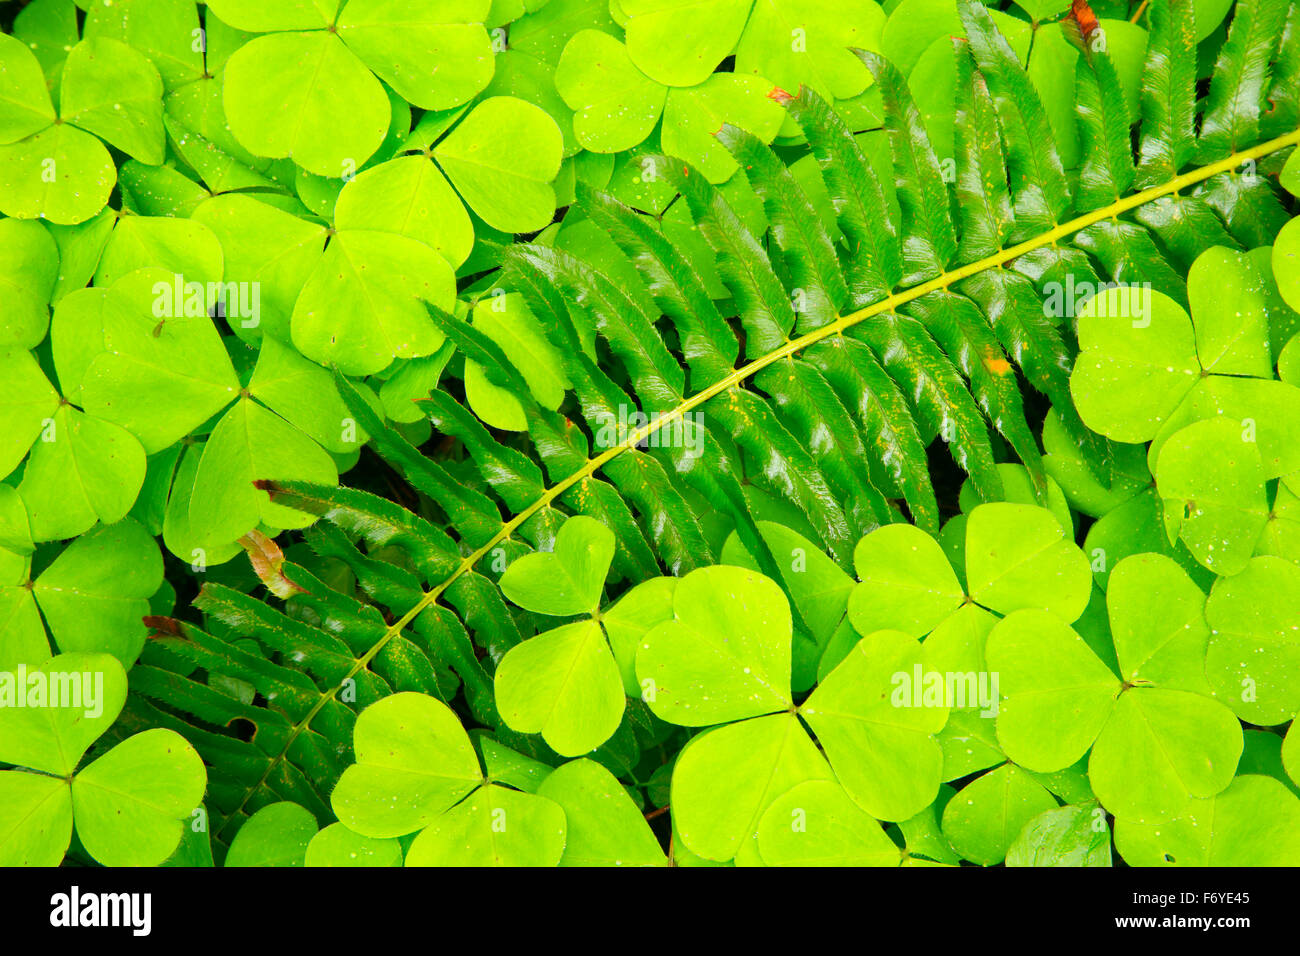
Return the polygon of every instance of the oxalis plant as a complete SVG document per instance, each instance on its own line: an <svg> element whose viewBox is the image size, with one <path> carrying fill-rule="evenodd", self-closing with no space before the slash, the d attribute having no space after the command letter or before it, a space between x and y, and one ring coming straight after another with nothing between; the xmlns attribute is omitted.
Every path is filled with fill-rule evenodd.
<svg viewBox="0 0 1300 956"><path fill-rule="evenodd" d="M0 790L0 863L200 866L1257 865L1300 863L1300 706L1297 368L1300 4L1281 0L767 3L553 0L274 3L32 0L0 18Z"/></svg>

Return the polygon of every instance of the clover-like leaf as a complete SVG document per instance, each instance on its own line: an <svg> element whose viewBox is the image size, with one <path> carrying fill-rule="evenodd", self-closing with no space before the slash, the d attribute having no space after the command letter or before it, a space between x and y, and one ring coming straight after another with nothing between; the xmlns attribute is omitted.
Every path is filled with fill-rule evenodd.
<svg viewBox="0 0 1300 956"><path fill-rule="evenodd" d="M263 806L243 824L232 842L225 861L226 867L303 867L306 850L317 833L317 822L311 813L299 804L283 801Z"/></svg>
<svg viewBox="0 0 1300 956"><path fill-rule="evenodd" d="M202 802L208 776L200 756L184 738L170 729L154 728L128 738L78 773L71 784L73 811L78 837L90 855L105 866L156 866L168 858L179 844L192 811Z"/></svg>
<svg viewBox="0 0 1300 956"><path fill-rule="evenodd" d="M1242 421L1239 439L1257 445L1266 478L1278 477L1300 470L1300 388L1282 381L1235 376L1213 375L1200 379L1150 443L1147 456L1148 465L1153 471L1167 441L1187 426L1197 422L1217 418Z"/></svg>
<svg viewBox="0 0 1300 956"><path fill-rule="evenodd" d="M1002 862L1025 826L1043 813L1057 807L1056 802L1047 790L1022 769L1012 764L1005 764L970 783L950 799L943 813L942 824L943 835L963 858L984 866L990 866Z"/></svg>
<svg viewBox="0 0 1300 956"><path fill-rule="evenodd" d="M531 393L543 407L554 410L559 408L571 383L565 369L562 354L546 337L541 325L518 294L493 295L477 302L473 312L473 325L496 343L527 382ZM511 400L518 402L511 394Z"/></svg>
<svg viewBox="0 0 1300 956"><path fill-rule="evenodd" d="M601 627L593 621L580 621L540 634L508 650L496 670L496 703L507 725L523 733L541 733L548 745L563 756L579 756L590 752L612 736L622 719L625 703L621 676Z"/></svg>
<svg viewBox="0 0 1300 956"><path fill-rule="evenodd" d="M921 529L905 524L890 524L880 527L863 538L854 550L854 564L860 583L849 598L848 611L850 620L860 635L867 635L879 630L897 630L922 638L962 605L964 591L940 545Z"/></svg>
<svg viewBox="0 0 1300 956"><path fill-rule="evenodd" d="M1269 330L1265 282L1244 254L1221 247L1214 247L1201 254L1192 264L1187 277L1189 303L1194 320L1198 360L1204 371L1225 375L1242 375L1270 378L1272 364L1268 342Z"/></svg>
<svg viewBox="0 0 1300 956"><path fill-rule="evenodd" d="M247 323L247 319L235 322L233 328L236 334L251 340L268 334L286 343L290 342L290 319L298 296L321 257L326 238L325 228L244 194L232 193L211 197L196 207L191 218L208 226L218 239L224 255L224 281L245 284L248 289L257 289L259 313L256 324Z"/></svg>
<svg viewBox="0 0 1300 956"><path fill-rule="evenodd" d="M923 699L919 707L911 690L924 669L922 647L914 638L897 631L880 631L864 637L848 655L819 685L799 711L816 735L836 775L852 798L875 818L896 821L910 818L935 799L942 776L942 751L934 735L942 729L949 713L946 699L935 705Z"/></svg>
<svg viewBox="0 0 1300 956"><path fill-rule="evenodd" d="M491 785L482 787L438 818L415 838L406 855L406 866L553 867L562 859L566 838L566 814L556 803L543 797Z"/></svg>
<svg viewBox="0 0 1300 956"><path fill-rule="evenodd" d="M236 539L223 544L213 544L207 540L207 530L190 521L190 509L197 473L205 448L204 443L181 448L172 477L171 486L163 516L162 533L164 544L171 553L190 562L202 560L209 565L216 565L228 561L242 550Z"/></svg>
<svg viewBox="0 0 1300 956"><path fill-rule="evenodd" d="M1121 694L1093 748L1087 769L1094 791L1104 807L1118 817L1149 821L1166 820L1183 813L1193 798L1207 798L1223 790L1231 781L1243 748L1241 727L1229 709L1209 698L1183 691L1138 687Z"/></svg>
<svg viewBox="0 0 1300 956"><path fill-rule="evenodd" d="M491 782L502 783L525 792L536 793L542 782L553 772L554 767L505 746L491 737L483 734L475 742L480 750L487 777Z"/></svg>
<svg viewBox="0 0 1300 956"><path fill-rule="evenodd" d="M291 348L268 336L263 342L253 374L248 384L248 393L335 455L355 452L369 437L354 421L329 372L302 357Z"/></svg>
<svg viewBox="0 0 1300 956"><path fill-rule="evenodd" d="M220 283L223 271L223 255L221 245L213 231L199 221L171 216L134 215L121 218L110 235L95 273L95 286L111 286L128 273L151 266L182 276L181 295L171 298L177 312L181 311L187 299L185 283L197 283L206 291L209 283ZM202 302L205 314L216 303L207 301L206 296ZM158 299L158 289L152 288L154 302ZM166 276L158 276L156 281L165 281Z"/></svg>
<svg viewBox="0 0 1300 956"><path fill-rule="evenodd" d="M789 118L769 96L773 84L759 77L732 73L714 74L689 87L667 87L647 76L632 62L624 45L600 30L585 30L574 36L566 47L556 74L556 86L574 112L574 131L580 144L598 153L620 152L640 145L653 132L662 114L661 144L666 153L688 161L714 183L727 182L738 168L736 160L716 137L725 123L749 131L764 142L770 142Z"/></svg>
<svg viewBox="0 0 1300 956"><path fill-rule="evenodd" d="M1147 683L1211 695L1205 678L1206 652L1210 631L1205 619L1206 596L1178 564L1166 556L1155 554L1141 554L1125 558L1117 564L1111 574L1107 594L1110 628L1123 679L1130 684Z"/></svg>
<svg viewBox="0 0 1300 956"><path fill-rule="evenodd" d="M857 96L871 83L870 78L855 50L878 50L886 16L877 3L852 0L775 0L754 5L749 21L736 49L736 72L756 74L789 91L806 85L824 96L843 100Z"/></svg>
<svg viewBox="0 0 1300 956"><path fill-rule="evenodd" d="M80 381L83 404L88 413L125 428L139 439L148 455L175 443L225 407L238 395L239 381L221 339L207 311L206 303L190 306L189 296L206 294L186 289L184 278L154 267L129 273L108 291L102 314L103 351L86 365Z"/></svg>
<svg viewBox="0 0 1300 956"><path fill-rule="evenodd" d="M200 28L198 11L183 3L173 3L168 0L121 0L112 4L89 4L83 31L87 38L107 37L127 44L145 55L157 69L166 88L170 90L202 79L204 72L204 51L195 41L195 31Z"/></svg>
<svg viewBox="0 0 1300 956"><path fill-rule="evenodd" d="M317 832L307 846L303 863L307 867L396 867L403 865L403 853L401 845L396 839L367 837L357 833L341 823L334 823Z"/></svg>
<svg viewBox="0 0 1300 956"><path fill-rule="evenodd" d="M759 855L754 838L763 814L774 801L796 785L811 780L834 780L829 766L794 714L774 714L716 728L692 739L682 750L673 771L671 790L674 826L689 850L707 859L727 862L743 852Z"/></svg>
<svg viewBox="0 0 1300 956"><path fill-rule="evenodd" d="M764 863L769 866L840 866L897 867L901 862L901 852L881 827L880 823L852 801L842 787L830 781L813 780L794 787L771 804L761 819L758 831L758 848Z"/></svg>
<svg viewBox="0 0 1300 956"><path fill-rule="evenodd" d="M940 820L945 807L955 792L951 786L945 784L940 787L939 795L933 803L911 819L898 822L898 833L902 838L908 855L903 864L907 866L907 858L920 857L950 865L957 864L960 860L941 832Z"/></svg>
<svg viewBox="0 0 1300 956"><path fill-rule="evenodd" d="M877 49L885 17L875 2L852 3L847 0L813 3L803 0L773 0L756 4L751 0L712 0L684 5L676 0L624 0L628 49L633 62L653 79L673 87L690 87L705 81L725 56L735 51L737 72L759 75L792 91L805 84L827 97L847 98L860 94L871 81L861 62L850 51L854 49Z"/></svg>
<svg viewBox="0 0 1300 956"><path fill-rule="evenodd" d="M490 226L505 232L528 232L538 230L550 223L556 207L556 196L551 184L558 174L563 154L562 133L554 120L539 107L514 97L491 97L478 104L452 132L435 147L432 154L471 209Z"/></svg>
<svg viewBox="0 0 1300 956"><path fill-rule="evenodd" d="M1006 758L997 741L993 718L999 713L999 685L995 683L985 659L985 644L992 629L1000 620L992 613L973 604L966 604L931 632L924 642L924 654L928 671L954 676L953 690L965 699L949 699L949 717L938 737L943 754L943 779L952 780L1000 763Z"/></svg>
<svg viewBox="0 0 1300 956"><path fill-rule="evenodd" d="M306 281L294 306L291 321L293 343L304 356L325 366L335 365L346 374L363 375L381 371L397 359L433 354L445 339L427 314L424 301L449 311L455 300L454 276L448 263L428 245L400 234L363 230L336 233Z"/></svg>
<svg viewBox="0 0 1300 956"><path fill-rule="evenodd" d="M649 579L628 590L612 607L603 612L601 620L622 676L625 692L630 697L640 696L641 691L636 672L636 656L646 633L657 625L673 619L673 595L680 579L666 576Z"/></svg>
<svg viewBox="0 0 1300 956"><path fill-rule="evenodd" d="M523 432L528 430L528 419L518 398L510 389L497 385L489 379L482 366L467 358L464 371L464 384L467 404L477 417L491 427L505 431Z"/></svg>
<svg viewBox="0 0 1300 956"><path fill-rule="evenodd" d="M803 619L809 633L798 630L793 633L791 663L791 686L796 693L806 690L816 682L818 672L832 670L858 636L846 616L848 603L856 583L840 566L809 539L776 521L758 521L757 526L771 553L790 568L783 580L795 608ZM738 533L733 532L723 545L721 562L759 571L760 565L742 544Z"/></svg>
<svg viewBox="0 0 1300 956"><path fill-rule="evenodd" d="M110 153L97 138L68 123L49 127L24 140L0 147L0 212L17 218L42 219L59 224L76 224L90 219L106 205L116 180L116 172Z"/></svg>
<svg viewBox="0 0 1300 956"><path fill-rule="evenodd" d="M792 601L803 617L817 644L824 645L841 625L856 582L805 536L776 521L758 521L757 526L773 555L790 567L785 579ZM732 533L723 547L723 563L734 563L757 570L757 564L743 547L738 534Z"/></svg>
<svg viewBox="0 0 1300 956"><path fill-rule="evenodd" d="M55 223L72 224L88 220L104 207L117 176L108 150L91 132L147 163L158 164L163 160L162 81L148 57L116 39L89 36L70 50L60 72L61 117L50 116L44 128L35 128L35 117L48 115L49 97L43 88L34 100L31 85L33 68L39 76L40 67L30 50L20 43L0 45L0 72L14 75L0 91L0 101L7 100L0 119L0 157L0 212L22 218L43 218ZM32 132L25 140L15 135L25 130Z"/></svg>
<svg viewBox="0 0 1300 956"><path fill-rule="evenodd" d="M255 481L280 480L300 480L329 485L337 483L338 473L333 459L312 439L270 411L248 399L240 399L217 423L205 447L198 467L189 508L190 527L200 546L227 545L261 523L276 528L305 527L315 520L313 516L276 503L267 491L254 485Z"/></svg>
<svg viewBox="0 0 1300 956"><path fill-rule="evenodd" d="M413 105L428 110L444 110L469 101L485 87L493 74L493 46L484 25L491 5L488 0L349 0L337 19L338 36L370 69Z"/></svg>
<svg viewBox="0 0 1300 956"><path fill-rule="evenodd" d="M6 256L0 264L0 348L33 349L44 339L49 323L48 304L59 274L59 255L57 245L42 224L15 219L0 220L0 245L6 249Z"/></svg>
<svg viewBox="0 0 1300 956"><path fill-rule="evenodd" d="M1237 777L1225 790L1213 797L1191 801L1185 812L1173 819L1156 823L1119 818L1115 827L1115 845L1122 858L1132 866L1242 867L1265 866L1293 867L1300 864L1300 800L1284 786L1269 777L1250 774Z"/></svg>
<svg viewBox="0 0 1300 956"><path fill-rule="evenodd" d="M0 624L4 625L0 633L0 667L12 669L20 664L38 663L50 658L50 646L37 604L25 582L30 562L28 558L0 552L10 584L0 588Z"/></svg>
<svg viewBox="0 0 1300 956"><path fill-rule="evenodd" d="M61 862L69 845L73 829L73 810L67 781L59 777L15 771L0 772L0 866L53 867Z"/></svg>
<svg viewBox="0 0 1300 956"><path fill-rule="evenodd" d="M128 45L114 39L87 37L69 52L62 72L60 104L61 119L97 136L126 153L150 165L160 164L164 157L164 141L161 76L148 58Z"/></svg>
<svg viewBox="0 0 1300 956"><path fill-rule="evenodd" d="M1191 555L1185 544L1176 539L1171 542L1164 526L1164 508L1155 487L1150 487L1107 512L1089 528L1083 548L1093 561L1094 577L1098 586L1105 590L1112 567L1126 557L1144 553L1161 553L1172 558L1204 589L1211 583L1213 575Z"/></svg>
<svg viewBox="0 0 1300 956"><path fill-rule="evenodd" d="M276 158L290 157L305 170L326 177L338 177L361 166L379 148L389 124L390 109L383 87L357 55L333 33L319 31L304 33L276 33L255 38L236 51L225 64L224 109L234 136L254 155Z"/></svg>
<svg viewBox="0 0 1300 956"><path fill-rule="evenodd" d="M209 194L246 189L272 190L277 188L279 180L286 179L291 167L288 160L272 160L254 155L231 134L222 93L226 83L222 80L203 80L185 86L169 94L164 102L164 125L169 135L169 142L210 193L199 190L192 200L183 193L194 191L188 176L179 179L159 169L123 167L123 179L135 183L130 195L135 202L148 202L158 199L175 203L179 200L183 209L201 204ZM167 214L165 207L154 214Z"/></svg>
<svg viewBox="0 0 1300 956"><path fill-rule="evenodd" d="M73 777L86 749L114 722L126 699L127 681L121 664L109 655L69 653L50 659L38 667L0 674L0 761L53 775L47 779L17 770L0 774L0 790L6 793L5 809L0 812L0 858L9 863L56 865L66 851L74 816L81 843L96 860L107 866L160 865L180 843L184 822L201 800L207 783L204 765L189 743L173 731L157 727L123 741Z"/></svg>
<svg viewBox="0 0 1300 956"><path fill-rule="evenodd" d="M632 60L640 69L659 82L671 86L694 86L709 77L721 60L734 50L744 28L753 0L715 0L686 4L673 0L623 0L621 7L629 19L626 27L628 50Z"/></svg>
<svg viewBox="0 0 1300 956"><path fill-rule="evenodd" d="M606 769L591 759L569 761L548 775L537 791L538 795L555 802L563 811L567 824L565 845L559 866L665 866L667 862L660 846L644 817L617 779Z"/></svg>
<svg viewBox="0 0 1300 956"><path fill-rule="evenodd" d="M71 537L83 533L99 521L111 523L121 520L133 506L146 474L145 452L138 440L124 428L84 413L69 405L61 405L48 422L27 463L19 490L27 507L34 540L45 541Z"/></svg>
<svg viewBox="0 0 1300 956"><path fill-rule="evenodd" d="M147 631L140 619L149 612L149 600L163 583L163 565L157 546L146 529L130 517L114 525L101 525L77 539L38 576L30 591L60 652L110 653L129 669L144 646Z"/></svg>
<svg viewBox="0 0 1300 956"><path fill-rule="evenodd" d="M243 31L264 32L312 29L326 27L339 7L337 0L284 0L270 5L256 0L215 0L209 5L222 22Z"/></svg>
<svg viewBox="0 0 1300 956"><path fill-rule="evenodd" d="M614 556L615 538L608 528L590 517L579 515L567 519L556 536L553 551L528 554L513 561L502 576L500 585L505 596L520 607L542 614L564 616L595 612L599 606L606 576Z"/></svg>
<svg viewBox="0 0 1300 956"><path fill-rule="evenodd" d="M1070 379L1070 389L1080 416L1089 427L1120 442L1141 442L1151 439L1196 382L1200 369L1194 332L1188 314L1174 301L1158 291L1151 291L1146 314L1133 317L1131 289L1110 289L1091 298L1078 315L1079 356Z"/></svg>
<svg viewBox="0 0 1300 956"><path fill-rule="evenodd" d="M110 655L70 653L59 655L27 670L27 685L19 688L17 674L10 672L0 673L0 700L6 701L0 712L0 762L47 773L66 778L71 776L88 747L111 726L120 712L126 698L127 680L122 664ZM51 689L70 696L55 701L50 695ZM23 694L23 706L18 706L17 696ZM42 698L33 697L39 688Z"/></svg>
<svg viewBox="0 0 1300 956"><path fill-rule="evenodd" d="M1300 566L1277 557L1263 556L1251 559L1240 574L1216 581L1205 607L1205 615L1212 630L1205 661L1205 673L1218 698L1245 722L1268 726L1286 722L1300 710Z"/></svg>
<svg viewBox="0 0 1300 956"><path fill-rule="evenodd" d="M459 198L435 165L422 156L401 156L364 170L345 184L334 208L335 227L341 230L372 230L398 233L420 241L434 249L453 267L459 267L469 255L474 241L473 225Z"/></svg>
<svg viewBox="0 0 1300 956"><path fill-rule="evenodd" d="M966 565L968 592L975 602L1003 614L1026 608L1039 608L1051 612L1067 624L1076 620L1087 605L1091 589L1091 573L1088 561L1052 513L1040 507L997 502L980 505L969 514L966 532Z"/></svg>
<svg viewBox="0 0 1300 956"><path fill-rule="evenodd" d="M1267 523L1268 505L1264 487L1265 473L1256 442L1245 439L1250 430L1242 424L1223 417L1196 422L1175 434L1164 444L1154 470L1164 509L1166 529L1180 538L1199 562L1220 575L1234 575L1245 567Z"/></svg>
<svg viewBox="0 0 1300 956"><path fill-rule="evenodd" d="M598 30L583 30L573 36L565 47L555 71L555 86L567 105L574 110L573 126L576 139L586 149L601 153L615 153L637 146L651 134L663 112L668 89L639 70L629 56L625 45L609 34Z"/></svg>
<svg viewBox="0 0 1300 956"><path fill-rule="evenodd" d="M1073 629L1045 611L1026 609L1011 614L991 629L985 651L988 668L999 675L1000 692L1005 696L997 715L997 738L1009 758L1030 771L1053 772L1071 765L1086 753L1106 723L1122 685Z"/></svg>
<svg viewBox="0 0 1300 956"><path fill-rule="evenodd" d="M1095 805L1071 805L1045 811L1028 822L1007 851L1006 866L1099 867L1112 866L1110 830L1106 823L1104 812Z"/></svg>
<svg viewBox="0 0 1300 956"><path fill-rule="evenodd" d="M60 396L47 379L33 355L24 349L0 350L0 374L8 384L0 399L0 445L0 474L7 475L23 460L31 446L47 427L59 405Z"/></svg>
<svg viewBox="0 0 1300 956"><path fill-rule="evenodd" d="M405 692L382 699L361 713L354 728L354 746L357 762L345 770L330 798L339 821L363 836L378 838L401 837L424 827L475 789L483 779L476 754L458 718L445 704L425 695Z"/></svg>
<svg viewBox="0 0 1300 956"><path fill-rule="evenodd" d="M791 648L792 623L788 600L777 585L759 573L723 565L695 570L680 580L673 594L674 619L649 629L637 654L636 670L651 710L662 719L685 726L704 726L787 709L790 705Z"/></svg>
<svg viewBox="0 0 1300 956"><path fill-rule="evenodd" d="M739 167L734 157L716 138L724 123L749 131L763 142L770 142L778 133L786 115L779 105L767 95L772 89L771 84L762 78L740 74L716 74L697 86L670 90L664 110L661 143L665 152L672 156L687 159L712 183L727 182Z"/></svg>
<svg viewBox="0 0 1300 956"><path fill-rule="evenodd" d="M12 143L44 129L53 123L56 117L40 64L27 46L16 37L8 34L0 34L0 143Z"/></svg>

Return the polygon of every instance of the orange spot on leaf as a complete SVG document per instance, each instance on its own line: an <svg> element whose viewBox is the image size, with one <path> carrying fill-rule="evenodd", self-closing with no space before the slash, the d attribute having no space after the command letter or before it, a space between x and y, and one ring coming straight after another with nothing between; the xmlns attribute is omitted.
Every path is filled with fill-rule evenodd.
<svg viewBox="0 0 1300 956"><path fill-rule="evenodd" d="M1079 26L1084 39L1087 40L1099 26L1098 19L1086 0L1072 0L1071 9L1071 17Z"/></svg>
<svg viewBox="0 0 1300 956"><path fill-rule="evenodd" d="M1004 358L987 352L983 359L983 364L988 371L996 375L1005 375L1011 372L1012 367L1008 361Z"/></svg>

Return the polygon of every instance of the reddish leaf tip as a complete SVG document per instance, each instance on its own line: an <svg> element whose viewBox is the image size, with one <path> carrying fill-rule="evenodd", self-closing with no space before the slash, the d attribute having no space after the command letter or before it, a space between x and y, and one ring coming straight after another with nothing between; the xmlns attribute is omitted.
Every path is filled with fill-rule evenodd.
<svg viewBox="0 0 1300 956"><path fill-rule="evenodd" d="M1089 39L1099 26L1098 19L1086 0L1072 0L1070 16L1078 25L1085 40Z"/></svg>
<svg viewBox="0 0 1300 956"><path fill-rule="evenodd" d="M142 621L146 627L150 629L148 637L167 636L182 637L180 622L171 617L159 615L147 615L142 617Z"/></svg>

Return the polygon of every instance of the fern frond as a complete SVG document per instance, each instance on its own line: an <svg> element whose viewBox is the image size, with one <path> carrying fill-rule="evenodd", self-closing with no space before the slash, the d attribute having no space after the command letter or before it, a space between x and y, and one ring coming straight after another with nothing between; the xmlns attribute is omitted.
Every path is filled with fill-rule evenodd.
<svg viewBox="0 0 1300 956"><path fill-rule="evenodd" d="M1147 189L1176 176L1195 154L1196 56L1195 6L1192 0L1169 0L1149 6L1150 30L1141 93L1142 123L1136 186Z"/></svg>
<svg viewBox="0 0 1300 956"><path fill-rule="evenodd" d="M1197 156L1200 162L1217 160L1258 139L1260 120L1266 108L1270 82L1270 70L1291 4L1286 0L1238 0L1227 38L1219 53L1201 126Z"/></svg>
<svg viewBox="0 0 1300 956"><path fill-rule="evenodd" d="M863 52L862 57L881 91L894 164L895 191L901 210L902 251L905 268L903 285L914 285L944 272L956 254L957 240L951 219L949 197L938 162L919 112L903 77L889 61L875 54Z"/></svg>
<svg viewBox="0 0 1300 956"><path fill-rule="evenodd" d="M851 308L865 308L890 294L902 282L903 266L898 229L889 214L883 191L868 161L847 126L823 99L806 90L784 102L792 117L804 132L828 187L844 239L845 281L852 294Z"/></svg>
<svg viewBox="0 0 1300 956"><path fill-rule="evenodd" d="M984 3L963 0L958 5L974 59L990 91L1004 135L1010 183L1017 223L1010 238L1013 242L1051 228L1067 217L1071 207L1070 190L1050 126L1038 95L1010 46L994 25Z"/></svg>

